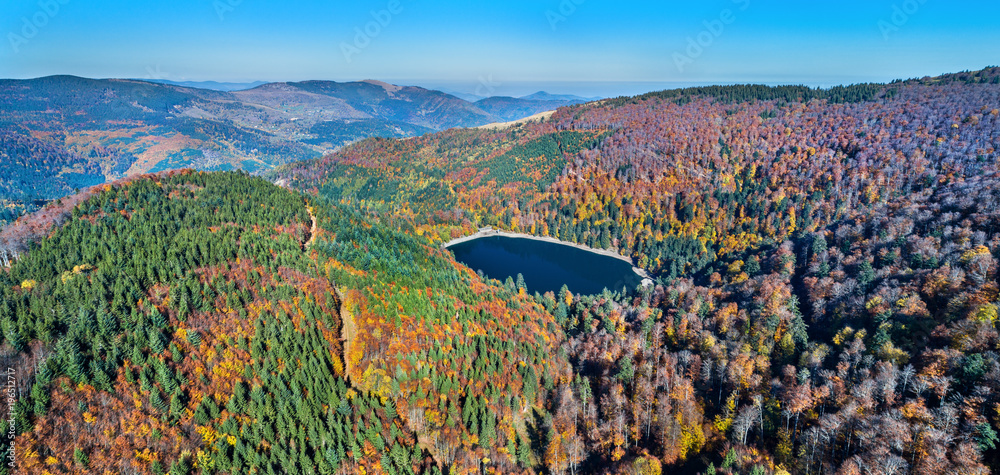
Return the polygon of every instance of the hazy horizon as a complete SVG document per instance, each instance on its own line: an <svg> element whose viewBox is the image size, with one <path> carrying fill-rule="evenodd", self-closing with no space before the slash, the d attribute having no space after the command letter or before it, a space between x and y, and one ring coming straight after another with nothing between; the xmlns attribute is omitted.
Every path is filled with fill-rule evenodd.
<svg viewBox="0 0 1000 475"><path fill-rule="evenodd" d="M646 92L648 86L751 83L825 86L939 75L1000 63L1000 32L995 26L1000 7L996 2L929 2L925 0L846 1L835 4L795 4L773 0L723 0L694 4L683 2L604 2L596 0L562 0L467 4L451 0L429 4L398 0L380 0L333 5L311 0L289 5L233 0L154 2L45 0L5 5L0 27L6 42L0 46L0 77L22 79L61 74L91 77L233 82L377 79L397 84L452 85L462 93L489 96L502 89L525 90L513 85L546 84L576 86L546 92L606 96Z"/></svg>
<svg viewBox="0 0 1000 475"><path fill-rule="evenodd" d="M462 81L370 78L346 79L315 78L281 81L250 80L246 81L228 81L212 79L118 77L95 77L77 76L95 80L122 79L156 82L168 81L178 83L210 83L251 86L272 83L291 83L307 81L326 81L341 82L380 81L401 86L414 86L443 92L463 98L512 97L521 97L541 92L557 95L573 95L585 98L605 98L640 95L645 93L678 88L742 84L761 84L770 86L791 85L802 85L815 88L829 88L834 86L867 83L886 83L899 79L910 79L965 71L958 70L931 73L919 76L880 78L863 78L842 82L832 80L810 79L799 80L791 79L784 81L772 80L681 82L629 81L512 81L501 83L489 78L481 78L477 81ZM0 78L0 80L29 80L62 75L76 76L67 73L27 78ZM979 70L992 65L984 65L966 70Z"/></svg>

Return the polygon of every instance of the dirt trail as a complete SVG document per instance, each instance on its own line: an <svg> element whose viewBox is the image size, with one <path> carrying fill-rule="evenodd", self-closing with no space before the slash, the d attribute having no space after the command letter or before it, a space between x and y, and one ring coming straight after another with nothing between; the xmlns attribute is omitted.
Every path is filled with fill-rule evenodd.
<svg viewBox="0 0 1000 475"><path fill-rule="evenodd" d="M350 351L357 333L353 315L349 310L349 306L343 294L340 289L335 287L335 293L339 303L339 315L341 322L341 337L343 349L343 354L345 374L349 383L352 370L350 358ZM306 207L311 219L310 239L303 245L303 250L308 251L315 241L317 237L318 225L317 219L311 206Z"/></svg>
<svg viewBox="0 0 1000 475"><path fill-rule="evenodd" d="M353 315L350 311L344 295L339 288L334 287L335 293L339 303L339 315L341 322L341 337L343 349L344 370L349 383L352 368L349 356L351 347L355 339L357 333ZM311 206L307 206L307 210L311 219L310 237L307 242L303 245L303 250L307 252L317 239L318 223L317 219Z"/></svg>
<svg viewBox="0 0 1000 475"><path fill-rule="evenodd" d="M312 206L307 206L307 210L310 216L311 220L310 236L308 241L303 245L303 250L308 250L315 241L317 236L317 219L313 212Z"/></svg>

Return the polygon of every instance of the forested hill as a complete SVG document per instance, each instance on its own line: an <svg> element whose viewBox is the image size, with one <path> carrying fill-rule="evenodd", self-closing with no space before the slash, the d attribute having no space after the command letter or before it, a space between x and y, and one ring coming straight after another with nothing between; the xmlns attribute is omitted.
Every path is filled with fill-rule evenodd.
<svg viewBox="0 0 1000 475"><path fill-rule="evenodd" d="M544 454L532 445L545 431L544 395L571 382L569 363L557 349L565 337L552 316L555 301L539 302L515 288L484 281L420 239L342 209L241 174L184 172L144 177L105 187L72 207L68 219L0 275L1 349L16 382L15 428L2 421L2 431L18 434L15 446L3 445L21 473L439 473L448 467L475 467L490 457L506 467L540 465ZM315 236L309 233L313 216L319 224Z"/></svg>
<svg viewBox="0 0 1000 475"><path fill-rule="evenodd" d="M659 277L656 290L633 297L567 298L555 317L569 337L566 353L587 389L575 389L554 403L546 466L551 474L573 469L569 447L581 438L587 460L610 472L687 469L708 473L986 473L998 466L996 394L1000 384L996 323L1000 229L996 213L1000 135L1000 68L937 77L821 90L738 86L670 91L563 108L546 121L499 130L449 131L404 141L369 140L318 160L292 164L275 175L284 184L366 211L439 243L487 225L617 250Z"/></svg>

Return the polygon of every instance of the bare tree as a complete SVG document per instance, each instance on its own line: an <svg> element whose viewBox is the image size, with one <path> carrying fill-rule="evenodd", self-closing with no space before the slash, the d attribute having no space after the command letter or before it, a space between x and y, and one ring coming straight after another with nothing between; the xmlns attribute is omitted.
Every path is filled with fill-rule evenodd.
<svg viewBox="0 0 1000 475"><path fill-rule="evenodd" d="M742 408L739 412L732 425L734 432L738 437L741 443L745 445L747 441L748 434L759 421L761 416L759 406L754 404Z"/></svg>

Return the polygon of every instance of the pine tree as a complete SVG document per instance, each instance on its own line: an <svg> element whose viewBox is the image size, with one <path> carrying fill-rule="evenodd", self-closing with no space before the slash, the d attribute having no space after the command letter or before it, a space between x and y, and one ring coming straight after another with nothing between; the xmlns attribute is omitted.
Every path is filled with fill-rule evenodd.
<svg viewBox="0 0 1000 475"><path fill-rule="evenodd" d="M84 468L88 467L90 462L89 457L86 453L79 448L74 449L74 460L79 467Z"/></svg>
<svg viewBox="0 0 1000 475"><path fill-rule="evenodd" d="M519 433L517 436L517 459L521 466L526 468L531 467L531 455L532 451L528 442L524 440L522 436Z"/></svg>

